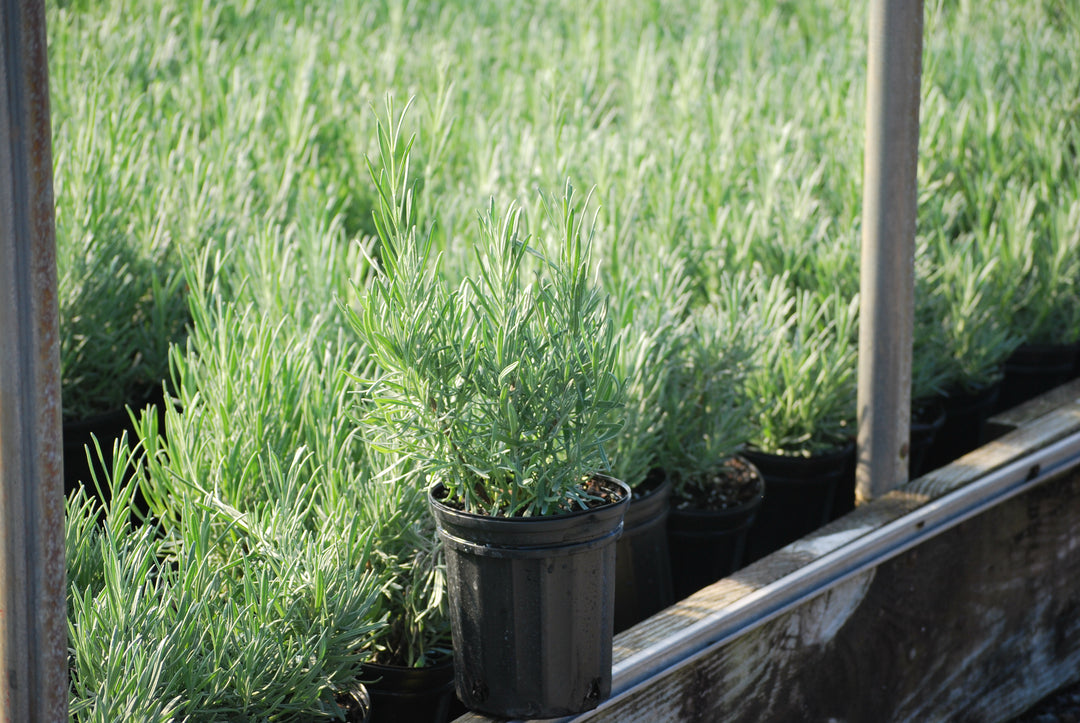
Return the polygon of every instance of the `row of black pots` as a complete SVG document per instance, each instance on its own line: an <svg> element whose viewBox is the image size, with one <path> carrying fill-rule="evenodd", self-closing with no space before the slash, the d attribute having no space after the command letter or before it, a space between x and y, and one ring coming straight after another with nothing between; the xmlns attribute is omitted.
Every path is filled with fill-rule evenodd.
<svg viewBox="0 0 1080 723"><path fill-rule="evenodd" d="M467 514L443 503L439 486L432 491L431 504L446 551L448 589L455 654L455 690L468 709L510 717L555 717L589 710L610 694L611 634L628 627L752 561L812 531L831 519L839 489L853 496L853 444L828 455L800 458L750 452L747 466L758 469L767 492L739 506L717 512L670 509L670 484L654 475L628 505L629 489L621 502L591 510L548 518L503 519Z"/></svg>
<svg viewBox="0 0 1080 723"><path fill-rule="evenodd" d="M995 412L1012 407L1064 383L1074 376L1075 364L1080 357L1078 345L1020 347L1006 365L1004 380L966 393L956 390L940 399L916 404L910 429L909 458L909 477L914 478L950 462L988 442L986 422ZM744 455L759 468L765 480L768 494L747 541L746 562L754 561L854 509L854 445L848 445L832 452L805 458L771 455L748 450Z"/></svg>
<svg viewBox="0 0 1080 723"><path fill-rule="evenodd" d="M934 443L917 471L913 465L912 477L941 467L988 442L986 422L992 415L1012 408L1052 389L1080 375L1080 343L1065 344L1025 344L1016 349L1003 366L1003 375L1000 381L972 389L952 389L942 397L945 420L936 435Z"/></svg>
<svg viewBox="0 0 1080 723"><path fill-rule="evenodd" d="M759 481L758 494L737 505L722 510L682 509L670 507L671 485L662 475L650 475L642 491L636 493L626 514L623 534L617 545L615 629L621 631L736 570L751 561L794 540L828 520L836 490L846 466L834 470L835 458L802 460L759 453L747 453L741 461Z"/></svg>
<svg viewBox="0 0 1080 723"><path fill-rule="evenodd" d="M1004 411L1065 383L1080 375L1080 343L1065 344L1026 344L1019 347L1006 361L996 411Z"/></svg>
<svg viewBox="0 0 1080 723"><path fill-rule="evenodd" d="M806 457L786 456L747 450L742 456L763 480L763 494L732 508L720 510L670 509L670 487L661 476L652 475L635 495L626 514L623 535L617 546L615 631L624 630L686 596L800 538L854 508L854 443L827 453ZM942 409L934 408L932 418L913 424L911 446L914 463L925 454L945 418Z"/></svg>
<svg viewBox="0 0 1080 723"><path fill-rule="evenodd" d="M432 506L447 553L447 575L456 664L447 662L429 669L394 669L368 665L364 678L371 678L372 721L444 721L463 704L475 711L515 717L554 717L589 710L610 694L611 634L627 628L714 581L818 528L836 515L839 498L853 497L854 445L806 459L748 451L744 457L763 480L768 493L722 512L670 508L671 485L662 474L653 473L630 501L553 518L503 519L467 514L442 503L439 487L432 491ZM927 434L913 427L913 448L924 447L942 421L940 412L929 424Z"/></svg>
<svg viewBox="0 0 1080 723"><path fill-rule="evenodd" d="M654 470L634 494L626 514L623 532L616 546L615 632L620 632L739 568L744 560L746 535L763 500L764 485L760 484L757 493L750 499L730 508L719 510L681 509L670 505L672 484L662 472ZM753 471L759 481L761 475Z"/></svg>
<svg viewBox="0 0 1080 723"><path fill-rule="evenodd" d="M439 487L432 491L432 507L447 553L447 575L455 653L454 688L468 709L511 717L554 717L589 710L610 694L611 636L714 581L816 529L834 516L838 496L853 496L853 444L831 453L807 458L747 452L745 458L760 474L768 493L722 512L670 508L671 487L663 475L653 474L630 501L552 518L502 519L467 514L442 503ZM396 720L441 720L394 714ZM446 705L453 698L446 690L438 706ZM378 697L373 691L374 711L381 709Z"/></svg>

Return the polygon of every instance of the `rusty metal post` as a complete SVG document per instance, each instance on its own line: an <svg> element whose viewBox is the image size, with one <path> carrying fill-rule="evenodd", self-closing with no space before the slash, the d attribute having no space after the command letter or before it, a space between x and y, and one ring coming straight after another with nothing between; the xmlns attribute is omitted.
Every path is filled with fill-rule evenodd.
<svg viewBox="0 0 1080 723"><path fill-rule="evenodd" d="M67 721L67 630L65 600L64 524L57 282L48 79L44 4L42 0L0 0L0 665L0 721L19 723Z"/></svg>
<svg viewBox="0 0 1080 723"><path fill-rule="evenodd" d="M858 461L856 473L856 495L858 502L866 502L907 481L908 474L913 320L914 248L917 208L916 172L918 151L923 13L923 0L874 0L870 3L863 217L861 260L861 295L858 383Z"/></svg>

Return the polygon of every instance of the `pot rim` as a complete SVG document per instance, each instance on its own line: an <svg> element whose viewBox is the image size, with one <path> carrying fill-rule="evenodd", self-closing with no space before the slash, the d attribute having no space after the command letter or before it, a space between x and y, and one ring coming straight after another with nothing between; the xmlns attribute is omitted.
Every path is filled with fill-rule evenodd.
<svg viewBox="0 0 1080 723"><path fill-rule="evenodd" d="M614 541L621 534L624 516L630 502L631 494L629 487L619 480L605 476L600 480L619 494L619 500L587 509L553 515L529 517L496 517L464 512L443 504L436 496L443 488L439 482L428 490L428 501L435 519L437 533L444 544L467 553L485 556L521 556L557 554L561 555Z"/></svg>
<svg viewBox="0 0 1080 723"><path fill-rule="evenodd" d="M856 441L850 440L841 445L835 446L822 452L809 455L766 452L758 449L750 448L743 450L740 455L746 457L750 462L754 462L750 455L763 459L794 460L808 459L813 460L828 460L834 458L841 458L853 452L856 446Z"/></svg>
<svg viewBox="0 0 1080 723"><path fill-rule="evenodd" d="M596 513L602 510L628 504L632 497L632 490L622 481L601 473L593 473L593 477L611 485L620 495L618 500L589 508L550 515L541 515L525 517L504 517L467 512L444 504L441 497L437 493L445 488L442 482L437 482L428 487L428 498L430 503L441 511L463 520L487 521L493 524L541 524L558 520L570 520Z"/></svg>
<svg viewBox="0 0 1080 723"><path fill-rule="evenodd" d="M715 509L696 507L681 507L676 504L671 505L671 514L683 519L714 519L718 517L732 517L742 515L760 506L765 499L767 488L765 477L756 464L742 453L737 453L728 459L737 459L752 470L754 479L757 484L757 492L752 497L741 503L733 506L720 509Z"/></svg>

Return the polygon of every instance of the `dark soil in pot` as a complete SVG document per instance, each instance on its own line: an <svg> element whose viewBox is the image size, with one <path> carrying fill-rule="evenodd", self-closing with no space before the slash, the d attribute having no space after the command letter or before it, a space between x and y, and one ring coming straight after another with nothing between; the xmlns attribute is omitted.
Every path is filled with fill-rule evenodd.
<svg viewBox="0 0 1080 723"><path fill-rule="evenodd" d="M853 469L855 449L853 442L833 450L809 456L781 455L749 450L743 454L760 470L765 482L766 496L754 525L747 537L747 562L755 561L826 524L831 519L838 490L843 489L842 494L854 494L854 478Z"/></svg>
<svg viewBox="0 0 1080 723"><path fill-rule="evenodd" d="M668 519L668 541L670 549L672 577L676 599L681 599L739 569L744 562L747 535L768 491L757 468L746 459L735 457L724 462L708 485L709 493L674 500Z"/></svg>
<svg viewBox="0 0 1080 723"><path fill-rule="evenodd" d="M972 391L957 389L950 392L943 400L946 418L944 424L938 432L926 458L924 473L938 468L977 448L986 441L983 429L986 421L993 413L1000 391L1000 383L993 383Z"/></svg>
<svg viewBox="0 0 1080 723"><path fill-rule="evenodd" d="M1072 377L1077 360L1080 344L1025 344L1016 349L1006 362L996 410L1002 412L1067 382Z"/></svg>
<svg viewBox="0 0 1080 723"><path fill-rule="evenodd" d="M454 660L448 656L434 665L417 668L366 663L362 667L362 676L371 700L371 723L443 723L449 720L454 696Z"/></svg>
<svg viewBox="0 0 1080 723"><path fill-rule="evenodd" d="M672 583L667 531L671 484L661 470L653 470L646 479L635 489L624 519L622 535L616 544L615 633L620 632L672 604L675 600Z"/></svg>
<svg viewBox="0 0 1080 723"><path fill-rule="evenodd" d="M595 482L616 501L590 509L546 517L500 518L464 513L443 502L445 491L437 484L429 493L429 500L445 550L449 605L455 660L455 684L458 698L471 710L507 717L532 718L558 717L590 710L610 695L612 662L616 543L630 498L630 489L614 479L597 477Z"/></svg>

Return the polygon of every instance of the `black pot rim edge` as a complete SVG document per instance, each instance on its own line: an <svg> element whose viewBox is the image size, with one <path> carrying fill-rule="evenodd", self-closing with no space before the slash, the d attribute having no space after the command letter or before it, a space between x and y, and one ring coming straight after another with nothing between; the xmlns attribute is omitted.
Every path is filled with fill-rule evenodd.
<svg viewBox="0 0 1080 723"><path fill-rule="evenodd" d="M720 516L726 517L744 514L758 507L763 503L766 493L766 484L764 476L755 464L743 454L737 454L738 458L752 469L758 484L758 493L746 501L735 506L717 510L691 507L682 508L672 505L670 514L686 518L704 518Z"/></svg>
<svg viewBox="0 0 1080 723"><path fill-rule="evenodd" d="M428 488L428 497L431 504L436 506L443 511L453 516L476 521L486 521L498 525L540 524L554 520L568 520L589 515L603 509L617 507L621 505L628 504L632 497L632 491L624 482L603 474L595 474L594 476L614 484L622 493L621 499L613 503L607 503L596 507L551 515L524 517L498 517L467 512L445 505L437 495L437 491L445 489L442 482L437 482Z"/></svg>

